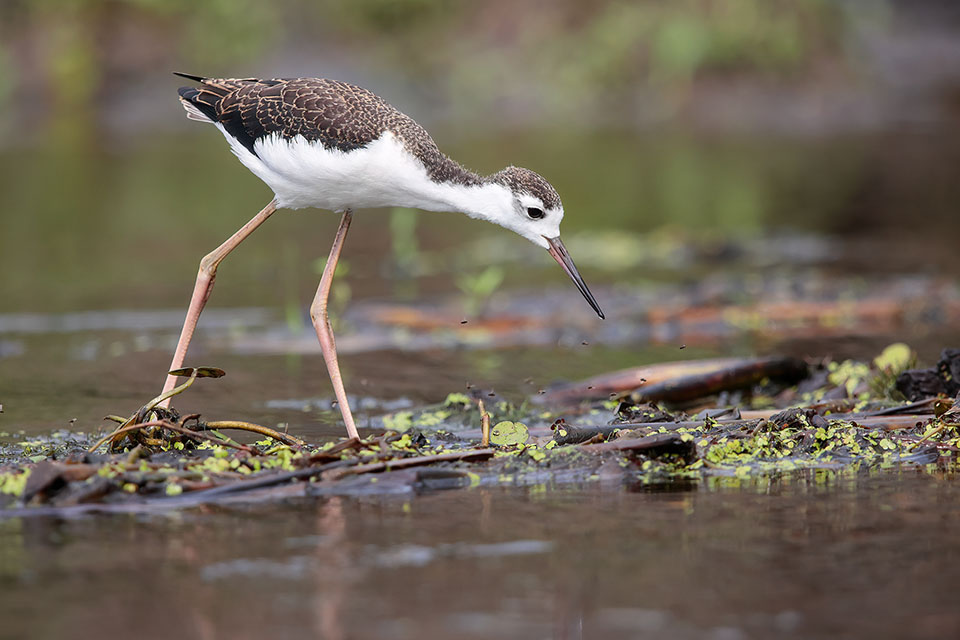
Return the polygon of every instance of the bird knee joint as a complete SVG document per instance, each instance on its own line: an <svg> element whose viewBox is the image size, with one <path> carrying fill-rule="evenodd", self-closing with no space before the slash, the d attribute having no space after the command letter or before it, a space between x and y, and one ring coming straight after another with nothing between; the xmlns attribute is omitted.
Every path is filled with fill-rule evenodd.
<svg viewBox="0 0 960 640"><path fill-rule="evenodd" d="M327 305L320 303L316 303L310 306L310 313L311 319L315 322L322 320L325 321L328 319Z"/></svg>
<svg viewBox="0 0 960 640"><path fill-rule="evenodd" d="M217 257L213 254L207 254L200 262L199 273L208 276L212 278L215 275L218 264Z"/></svg>

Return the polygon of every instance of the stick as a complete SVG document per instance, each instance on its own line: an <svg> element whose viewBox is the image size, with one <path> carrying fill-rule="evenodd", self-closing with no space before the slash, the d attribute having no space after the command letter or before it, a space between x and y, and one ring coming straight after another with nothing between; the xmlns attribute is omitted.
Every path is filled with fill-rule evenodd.
<svg viewBox="0 0 960 640"><path fill-rule="evenodd" d="M624 370L547 390L546 394L533 397L531 401L538 404L577 403L586 399L606 399L612 394L634 391L643 402L659 401L680 402L688 401L729 389L746 387L767 377L795 382L807 376L807 366L802 360L786 357L768 357L751 359L726 358L666 363Z"/></svg>
<svg viewBox="0 0 960 640"><path fill-rule="evenodd" d="M115 437L122 434L150 427L158 427L180 433L192 437L213 442L220 445L238 449L253 454L257 452L248 446L237 443L233 443L219 438L174 425L164 420L157 420L119 428L99 441L88 449L88 453L93 453L101 446Z"/></svg>
<svg viewBox="0 0 960 640"><path fill-rule="evenodd" d="M175 500L180 499L188 501L199 500L220 495L263 488L286 482L290 480L306 478L317 475L329 470L357 463L355 459L349 460L339 460L322 465L263 477L257 477L236 481L209 489L200 490L165 499L163 500Z"/></svg>
<svg viewBox="0 0 960 640"><path fill-rule="evenodd" d="M488 459L496 452L492 449L481 449L479 450L467 450L436 455L419 456L397 460L393 460L354 466L332 475L331 480L338 480L348 475L371 473L401 469L448 461L476 461Z"/></svg>
<svg viewBox="0 0 960 640"><path fill-rule="evenodd" d="M230 429L241 430L255 433L269 437L288 446L306 447L307 443L300 439L290 435L281 433L273 429L252 423L240 421L215 421L208 422L199 430L209 430Z"/></svg>
<svg viewBox="0 0 960 640"><path fill-rule="evenodd" d="M478 405L481 417L481 447L485 448L489 447L490 429L490 415L486 410L482 399L478 397Z"/></svg>

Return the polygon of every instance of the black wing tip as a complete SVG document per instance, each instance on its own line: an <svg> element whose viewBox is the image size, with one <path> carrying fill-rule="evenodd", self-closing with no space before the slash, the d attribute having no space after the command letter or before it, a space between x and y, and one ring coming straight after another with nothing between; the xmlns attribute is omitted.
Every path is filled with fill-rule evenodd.
<svg viewBox="0 0 960 640"><path fill-rule="evenodd" d="M208 79L205 77L188 74L180 72L173 72L172 71L173 75L192 80L198 82L203 82Z"/></svg>

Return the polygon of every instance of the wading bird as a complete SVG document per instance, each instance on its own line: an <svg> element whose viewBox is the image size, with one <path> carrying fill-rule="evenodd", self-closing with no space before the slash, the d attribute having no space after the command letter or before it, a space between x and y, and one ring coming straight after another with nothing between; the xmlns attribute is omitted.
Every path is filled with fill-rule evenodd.
<svg viewBox="0 0 960 640"><path fill-rule="evenodd" d="M201 260L195 287L170 370L180 369L201 312L211 292L219 263L238 245L279 208L296 209L314 207L343 214L310 313L349 438L358 436L339 370L334 339L328 319L327 305L332 279L355 208L397 206L436 211L455 211L500 225L546 249L563 268L598 315L604 317L598 303L579 274L558 235L564 212L558 193L545 179L531 170L511 166L489 176L476 175L442 153L426 130L375 94L354 85L327 79L215 79L176 73L199 84L179 89L180 100L190 119L215 125L224 135L237 158L273 190L275 197L235 234ZM163 392L173 389L177 377L168 375Z"/></svg>

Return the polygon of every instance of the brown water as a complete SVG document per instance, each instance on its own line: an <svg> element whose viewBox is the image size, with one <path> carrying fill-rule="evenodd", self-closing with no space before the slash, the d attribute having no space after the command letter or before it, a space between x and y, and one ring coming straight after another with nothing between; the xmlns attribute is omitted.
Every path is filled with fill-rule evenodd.
<svg viewBox="0 0 960 640"><path fill-rule="evenodd" d="M157 516L113 515L62 520L47 518L0 520L0 614L4 637L395 638L827 638L878 637L947 638L960 634L955 584L960 488L953 476L906 468L878 473L818 471L770 479L718 479L691 486L549 488L482 490L358 500L337 498L272 506L221 506Z"/></svg>
<svg viewBox="0 0 960 640"><path fill-rule="evenodd" d="M867 474L818 472L767 479L709 481L688 486L520 488L367 499L333 499L275 505L203 507L161 516L115 515L0 519L0 637L197 637L582 638L956 637L960 632L955 585L958 488L954 477L906 469ZM686 358L774 353L869 358L892 340L907 340L929 363L943 346L960 346L960 324L945 315L957 298L957 136L950 132L901 132L882 136L809 140L696 139L673 135L534 135L461 143L449 151L472 166L492 171L505 158L535 167L563 187L566 243L609 314L601 323L543 252L488 225L450 215L362 212L348 238L338 332L344 373L362 424L388 410L437 401L472 384L519 402L556 379L574 379L628 366ZM159 391L200 257L240 225L269 197L213 136L199 137L11 150L0 153L0 221L0 431L39 435L61 427L97 431L105 414L132 412ZM209 418L252 420L314 439L340 434L326 375L305 311L318 279L313 261L326 253L336 222L329 214L278 215L226 261L187 361L226 368L226 379L200 382L176 403ZM885 294L920 312L874 326L844 325L806 333L733 332L713 324L650 327L647 311L719 301L736 306L771 300L856 300ZM492 266L502 270L503 284L487 302L491 319L516 313L543 322L533 329L502 334L475 330L484 320L456 282ZM419 332L374 321L381 306L448 314L450 325Z"/></svg>
<svg viewBox="0 0 960 640"><path fill-rule="evenodd" d="M938 307L879 329L856 326L808 335L760 336L705 328L650 331L645 313L666 306L696 305L715 298L735 307L769 299L837 300L893 291L905 302L911 291L938 301L959 271L952 240L960 233L955 207L960 191L954 176L960 137L950 130L825 138L694 137L668 132L653 134L535 132L482 141L466 139L444 147L473 167L491 171L506 158L538 168L561 187L567 209L563 235L583 274L607 309L608 321L598 321L546 253L494 226L451 214L360 212L348 241L337 309L345 314L337 331L344 374L363 415L410 403L436 402L471 383L517 401L556 380L578 378L622 367L684 358L786 352L809 357L870 357L892 339L911 341L926 361L960 339L956 326ZM0 191L5 194L0 247L0 431L38 434L69 425L96 430L103 414L132 412L158 391L183 317L198 259L246 220L268 197L265 188L231 157L216 134L137 140L79 138L70 145L43 144L0 152ZM225 261L187 362L224 367L228 378L199 385L179 403L190 411L284 425L308 437L339 433L326 374L305 312L317 282L316 258L325 254L337 220L329 214L309 212L277 215ZM521 314L550 325L504 336L469 332L482 318L458 283L493 267L505 280L485 305L491 318ZM449 323L431 332L413 332L371 320L378 305L449 312Z"/></svg>

